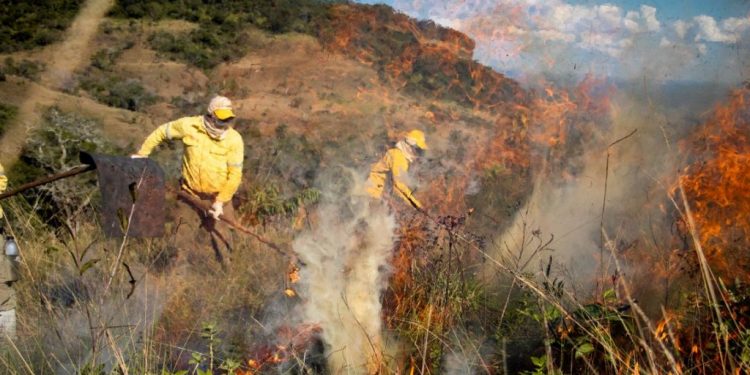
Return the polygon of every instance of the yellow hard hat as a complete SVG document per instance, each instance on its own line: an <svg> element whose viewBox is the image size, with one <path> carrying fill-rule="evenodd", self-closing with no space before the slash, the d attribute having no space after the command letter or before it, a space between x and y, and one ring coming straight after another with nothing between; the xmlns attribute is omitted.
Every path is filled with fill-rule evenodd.
<svg viewBox="0 0 750 375"><path fill-rule="evenodd" d="M235 116L232 109L232 104L231 100L223 96L215 96L210 102L208 108L208 112L213 114L217 118L220 120L226 120Z"/></svg>
<svg viewBox="0 0 750 375"><path fill-rule="evenodd" d="M421 149L426 150L428 149L425 138L425 135L423 131L414 129L410 131L405 138L407 142L412 145L416 146Z"/></svg>

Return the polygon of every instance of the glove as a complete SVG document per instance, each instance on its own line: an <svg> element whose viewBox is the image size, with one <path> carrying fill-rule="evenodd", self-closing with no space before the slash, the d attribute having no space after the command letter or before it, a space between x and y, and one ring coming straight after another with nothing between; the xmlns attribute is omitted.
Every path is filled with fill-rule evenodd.
<svg viewBox="0 0 750 375"><path fill-rule="evenodd" d="M223 213L223 207L224 203L223 202L215 201L212 205L210 211L209 209L209 213L215 220L219 220L219 218Z"/></svg>
<svg viewBox="0 0 750 375"><path fill-rule="evenodd" d="M148 158L148 156L144 156L136 154L131 154L130 157L131 159L135 159Z"/></svg>

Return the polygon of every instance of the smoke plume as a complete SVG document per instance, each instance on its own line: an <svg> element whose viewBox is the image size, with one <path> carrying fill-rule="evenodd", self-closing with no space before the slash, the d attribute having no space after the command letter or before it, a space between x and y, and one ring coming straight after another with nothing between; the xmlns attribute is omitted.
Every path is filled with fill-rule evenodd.
<svg viewBox="0 0 750 375"><path fill-rule="evenodd" d="M304 300L302 309L306 321L320 325L322 338L325 343L329 369L333 373L363 373L376 371L382 359L381 310L381 293L387 281L389 260L394 242L395 220L380 203L371 203L368 198L356 194L361 183L353 183L353 178L335 192L330 192L336 183L327 185L330 193L318 209L314 227L296 239L293 246L304 266L301 271L302 284L300 294Z"/></svg>
<svg viewBox="0 0 750 375"><path fill-rule="evenodd" d="M519 263L526 266L525 272L541 272L540 264L552 256L556 264L556 274L565 276L575 289L585 295L592 292L598 276L612 274L614 265L609 261L609 250L602 248L602 229L624 249L634 244L654 228L670 228L658 206L667 199L668 190L678 171L678 154L672 144L689 130L702 107L678 108L668 104L669 90L685 89L660 87L654 93L644 93L644 86L622 87L612 96L607 125L593 121L582 132L595 133L591 140L581 145L582 154L564 165L577 164L582 165L566 178L558 179L552 163L546 164L542 171L538 171L532 194L506 231L495 239L496 258L506 258L510 255L522 258ZM534 249L551 239L547 249L553 251L529 260ZM659 90L665 94L665 101L660 101ZM711 100L701 103L707 107Z"/></svg>

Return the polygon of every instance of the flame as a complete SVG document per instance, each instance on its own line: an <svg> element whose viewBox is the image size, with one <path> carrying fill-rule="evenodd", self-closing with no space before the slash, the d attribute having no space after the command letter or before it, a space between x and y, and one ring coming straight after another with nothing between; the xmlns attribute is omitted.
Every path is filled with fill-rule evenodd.
<svg viewBox="0 0 750 375"><path fill-rule="evenodd" d="M750 92L749 88L743 88L732 93L729 101L717 107L712 115L687 142L683 142L680 146L694 158L679 178L679 183L684 187L697 227L698 235L711 266L718 272L745 280L750 280L746 271L748 258L745 251L750 243L750 197L747 193L750 189L750 145L748 138L750 131L750 112L746 102Z"/></svg>
<svg viewBox="0 0 750 375"><path fill-rule="evenodd" d="M316 324L302 324L294 326L281 326L276 329L273 339L278 344L262 344L254 348L251 352L247 361L247 371L240 371L236 373L246 375L264 373L272 367L297 358L301 358L305 356L304 352L309 348L315 336L321 332L320 326Z"/></svg>

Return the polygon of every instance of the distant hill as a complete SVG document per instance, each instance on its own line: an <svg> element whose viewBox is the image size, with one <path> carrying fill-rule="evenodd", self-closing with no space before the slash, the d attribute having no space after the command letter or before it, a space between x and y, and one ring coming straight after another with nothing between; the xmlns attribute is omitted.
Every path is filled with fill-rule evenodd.
<svg viewBox="0 0 750 375"><path fill-rule="evenodd" d="M420 174L419 180L451 187L454 202L445 206L463 206L464 193L474 178L466 174L493 176L488 180L526 178L510 172L515 168L526 168L517 161L528 157L528 137L518 115L528 101L528 95L515 81L472 60L474 42L463 34L427 21L418 21L382 5L365 5L315 0L293 1L224 1L219 5L207 1L146 2L117 1L92 44L82 53L91 63L67 81L65 92L48 91L44 102L100 120L104 134L125 152L131 152L156 125L179 116L201 113L209 97L219 92L235 99L241 119L238 128L248 142L248 177L262 172L266 180L249 179L242 194L255 194L262 189L278 190L277 199L291 199L315 184L322 167L342 164L364 169L408 128L425 129L434 146L428 163L414 172ZM34 79L18 77L9 70L9 81L0 85L0 102L16 106ZM40 65L52 57L44 48L8 56ZM431 199L440 199L440 188L423 186L421 193ZM163 162L172 174L176 173L175 157L166 152ZM507 199L516 201L522 189L514 189ZM490 175L482 171L487 168L494 170ZM513 150L497 152L497 147Z"/></svg>

